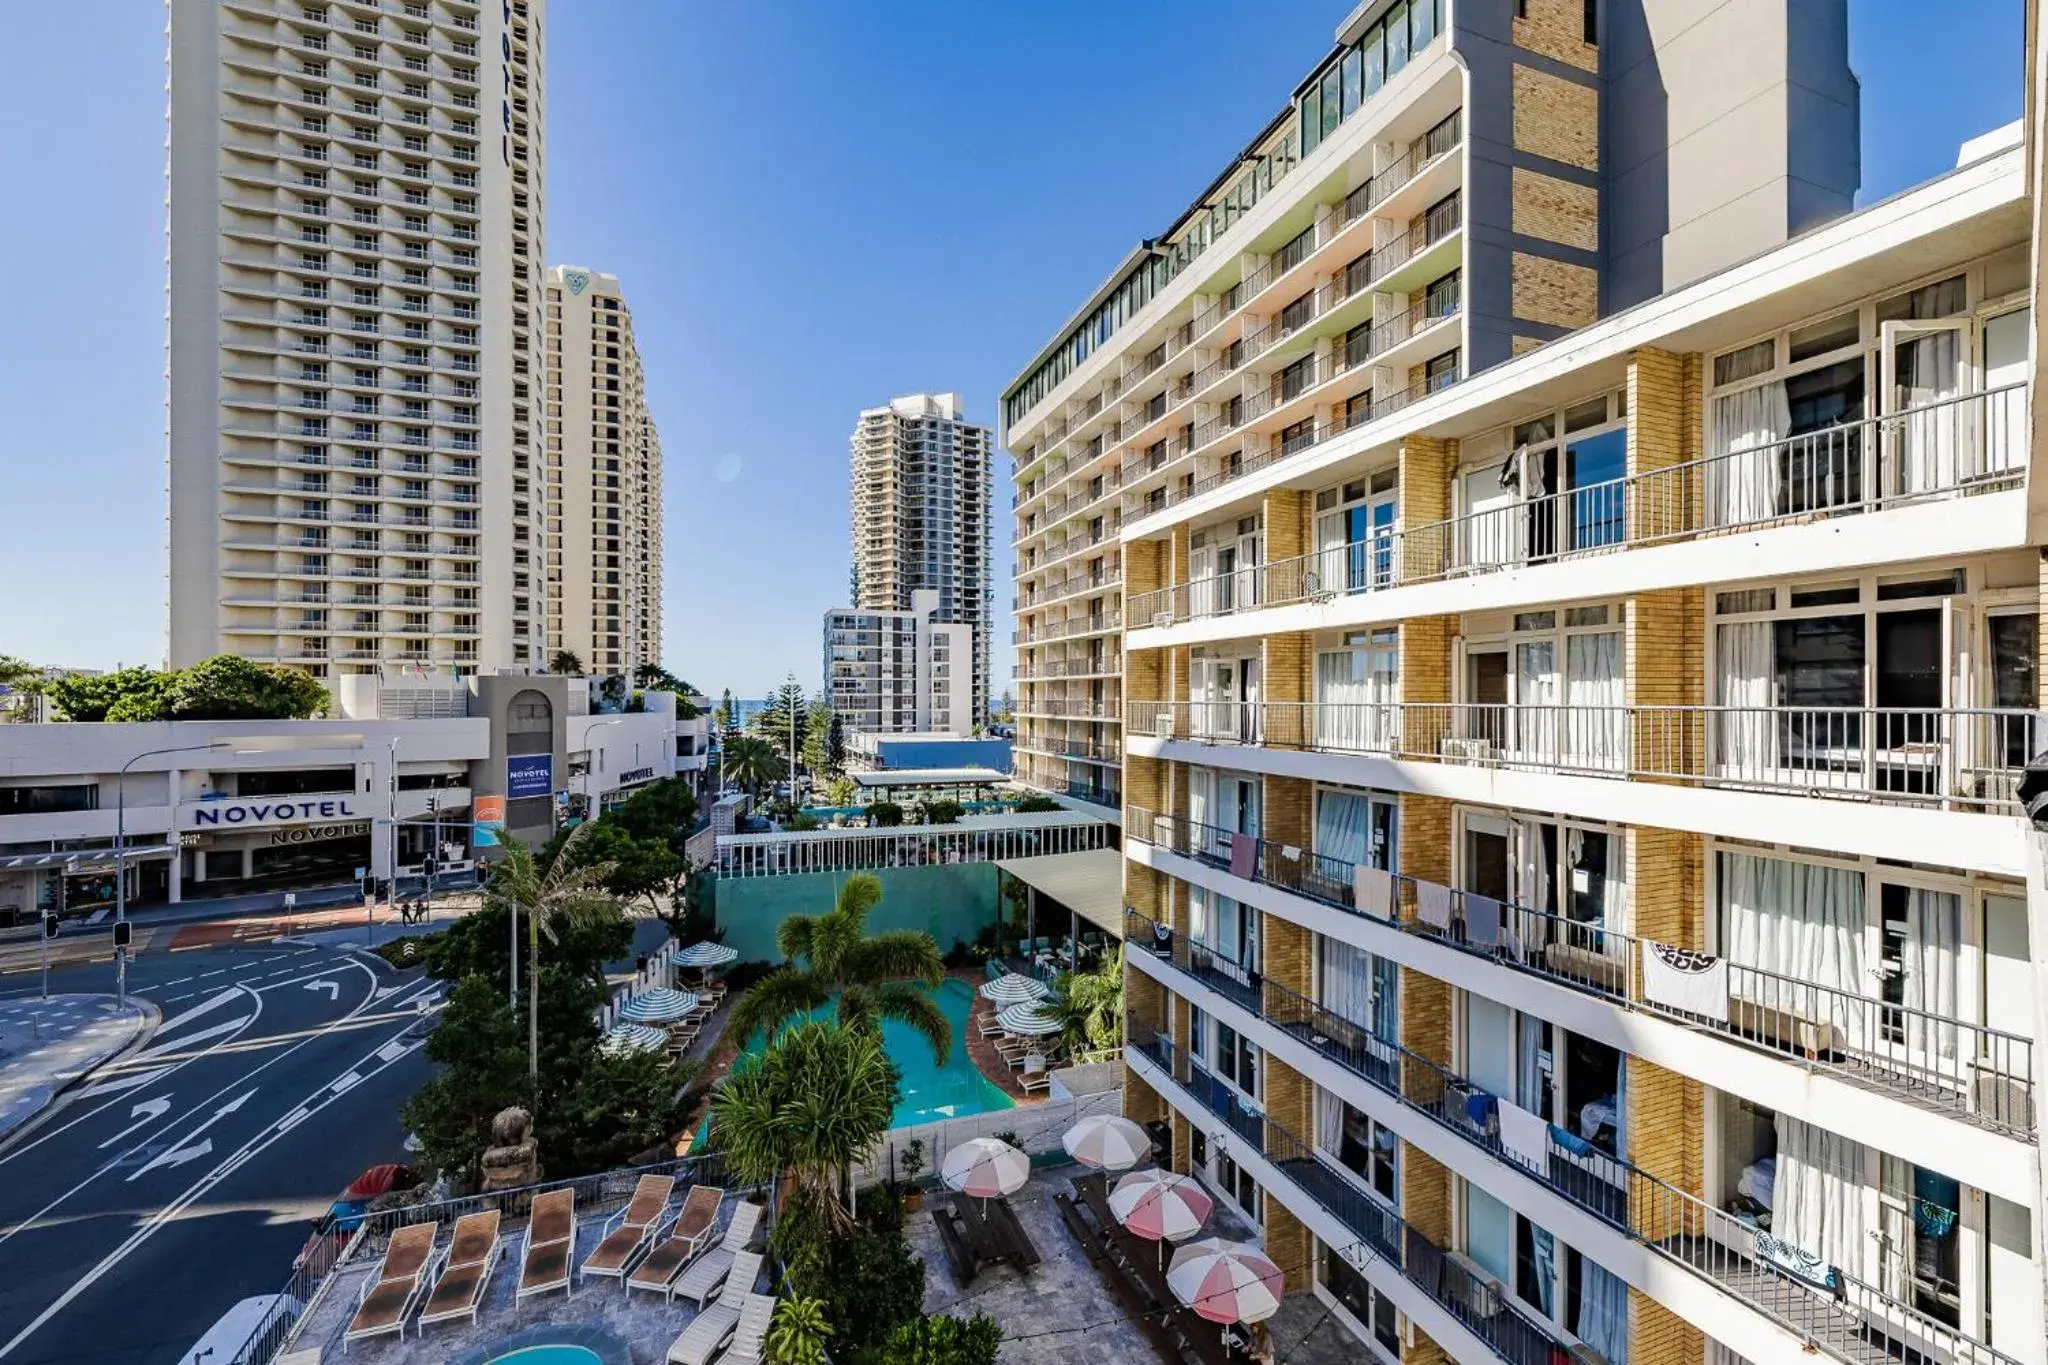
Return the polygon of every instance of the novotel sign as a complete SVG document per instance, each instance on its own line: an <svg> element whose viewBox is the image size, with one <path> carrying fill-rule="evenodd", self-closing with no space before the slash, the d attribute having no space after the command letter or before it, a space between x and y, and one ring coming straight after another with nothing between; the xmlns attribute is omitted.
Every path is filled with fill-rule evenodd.
<svg viewBox="0 0 2048 1365"><path fill-rule="evenodd" d="M368 819L362 799L354 794L256 800L218 800L187 804L180 808L180 827L191 829L242 828Z"/></svg>

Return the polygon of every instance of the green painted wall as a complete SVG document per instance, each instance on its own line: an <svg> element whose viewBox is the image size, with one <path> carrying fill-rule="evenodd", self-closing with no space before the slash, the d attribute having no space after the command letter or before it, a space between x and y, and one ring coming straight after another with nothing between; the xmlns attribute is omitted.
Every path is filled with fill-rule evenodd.
<svg viewBox="0 0 2048 1365"><path fill-rule="evenodd" d="M869 916L870 930L908 929L929 932L942 953L949 951L955 939L967 944L997 916L998 870L993 862L874 869L883 889L882 899ZM782 920L790 914L823 914L832 908L840 884L855 872L719 878L712 909L725 943L738 951L740 961L778 961L774 935Z"/></svg>

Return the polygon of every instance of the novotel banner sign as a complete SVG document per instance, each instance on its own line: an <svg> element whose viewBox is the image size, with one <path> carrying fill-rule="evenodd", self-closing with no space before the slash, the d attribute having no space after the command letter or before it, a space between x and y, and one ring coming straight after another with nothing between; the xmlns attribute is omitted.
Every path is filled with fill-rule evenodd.
<svg viewBox="0 0 2048 1365"><path fill-rule="evenodd" d="M370 819L364 797L353 794L247 800L213 800L182 805L179 810L179 827L185 829L208 829L255 828L285 825Z"/></svg>

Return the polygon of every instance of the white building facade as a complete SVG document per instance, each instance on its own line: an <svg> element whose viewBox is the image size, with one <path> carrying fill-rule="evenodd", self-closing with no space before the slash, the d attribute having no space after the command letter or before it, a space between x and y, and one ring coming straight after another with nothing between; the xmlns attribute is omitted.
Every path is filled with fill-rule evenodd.
<svg viewBox="0 0 2048 1365"><path fill-rule="evenodd" d="M824 693L848 735L930 733L957 736L973 732L975 715L973 627L967 623L942 621L936 589L920 589L911 593L912 608L901 611L835 608L824 615Z"/></svg>
<svg viewBox="0 0 2048 1365"><path fill-rule="evenodd" d="M169 9L167 360L170 578L169 661L175 668L219 652L296 665L323 679L405 660L466 672L544 663L540 312L545 168L542 149L544 0L274 3L270 0L172 0Z"/></svg>

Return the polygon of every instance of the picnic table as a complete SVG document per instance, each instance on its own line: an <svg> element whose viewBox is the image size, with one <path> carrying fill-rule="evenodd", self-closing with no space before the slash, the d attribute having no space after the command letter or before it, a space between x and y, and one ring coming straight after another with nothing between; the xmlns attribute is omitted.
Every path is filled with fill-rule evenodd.
<svg viewBox="0 0 2048 1365"><path fill-rule="evenodd" d="M954 1213L964 1230L966 1243L980 1261L991 1263L1009 1263L1028 1270L1040 1263L1040 1257L1006 1198L984 1200L956 1194L951 1201Z"/></svg>
<svg viewBox="0 0 2048 1365"><path fill-rule="evenodd" d="M1098 1174L1074 1178L1071 1184L1100 1231L1108 1268L1121 1293L1127 1277L1140 1306L1127 1297L1126 1304L1146 1322L1159 1323L1181 1359L1197 1361L1202 1365L1248 1365L1252 1358L1241 1349L1223 1345L1221 1325L1204 1319L1177 1300L1168 1285L1159 1245L1126 1230L1116 1218L1107 1204L1106 1179Z"/></svg>

